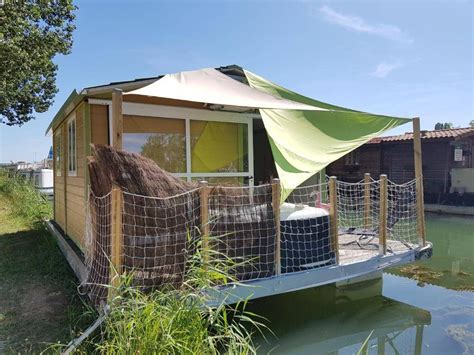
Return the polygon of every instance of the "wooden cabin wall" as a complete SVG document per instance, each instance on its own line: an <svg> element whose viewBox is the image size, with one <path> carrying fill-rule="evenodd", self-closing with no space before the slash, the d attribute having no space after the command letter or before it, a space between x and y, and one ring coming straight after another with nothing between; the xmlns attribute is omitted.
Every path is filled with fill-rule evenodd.
<svg viewBox="0 0 474 355"><path fill-rule="evenodd" d="M326 168L326 174L330 176L335 176L339 179L344 181L355 182L362 180L366 172L371 173L373 178L377 179L381 172L380 166L381 158L380 144L368 144L356 149L359 159L359 164L350 166L346 165L345 156L332 163Z"/></svg>
<svg viewBox="0 0 474 355"><path fill-rule="evenodd" d="M61 124L54 129L53 138L53 144L54 160L55 162L57 152L56 147L57 141L55 133L61 131L61 156L60 160L61 172L61 176L57 176L56 171L56 167L54 164L54 220L64 233L72 239L81 250L84 246L84 238L86 218L86 203L87 199L86 186L87 173L86 168L86 153L85 148L88 143L89 135L86 129L85 119L87 116L87 103L82 103L74 111L76 119L76 153L77 159L75 176L69 175L68 170L68 134L67 123L71 115L62 121Z"/></svg>
<svg viewBox="0 0 474 355"><path fill-rule="evenodd" d="M95 144L108 145L109 143L109 135L108 112L108 106L104 105L90 105L90 117L91 123L90 127L91 131L91 142Z"/></svg>
<svg viewBox="0 0 474 355"><path fill-rule="evenodd" d="M53 133L53 163L54 195L54 219L61 229L66 230L65 199L65 153L67 148L64 143L65 141L65 135L64 126L60 125ZM60 168L61 176L57 176L56 164L57 154L57 145L61 142L60 164ZM58 131L61 136L59 143L57 137Z"/></svg>
<svg viewBox="0 0 474 355"><path fill-rule="evenodd" d="M71 176L67 175L66 180L66 232L69 237L75 241L78 246L82 249L84 242L85 220L85 168L86 164L85 157L84 134L84 105L82 104L75 110L76 122L76 151L77 157L76 176ZM67 132L67 118L64 124Z"/></svg>

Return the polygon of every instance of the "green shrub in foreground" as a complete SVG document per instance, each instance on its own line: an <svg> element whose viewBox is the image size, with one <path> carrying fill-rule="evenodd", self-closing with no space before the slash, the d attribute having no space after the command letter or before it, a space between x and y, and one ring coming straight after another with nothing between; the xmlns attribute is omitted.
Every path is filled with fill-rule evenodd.
<svg viewBox="0 0 474 355"><path fill-rule="evenodd" d="M52 216L52 207L44 195L39 192L30 182L20 177L9 177L6 171L0 171L0 196L5 202L10 204L13 217L20 219L24 222L30 224L36 223Z"/></svg>
<svg viewBox="0 0 474 355"><path fill-rule="evenodd" d="M212 287L231 281L236 282L231 276L231 270L236 267L224 256L214 251L208 251L209 259L219 261L204 264L199 246L186 265L185 280L180 289L164 288L146 293L133 286L133 274L122 276L120 287L108 289L114 296L109 299L109 312L102 327L102 332L82 345L78 350L84 353L96 352L103 354L256 354L256 349L251 336L255 333L266 327L259 320L258 316L245 310L245 301L233 306L222 305L216 308L207 306L209 299L207 291Z"/></svg>

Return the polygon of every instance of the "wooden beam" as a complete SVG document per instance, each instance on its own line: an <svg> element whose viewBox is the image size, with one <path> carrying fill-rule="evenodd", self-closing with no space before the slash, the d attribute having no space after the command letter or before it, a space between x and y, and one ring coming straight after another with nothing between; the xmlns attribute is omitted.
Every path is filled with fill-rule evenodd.
<svg viewBox="0 0 474 355"><path fill-rule="evenodd" d="M371 229L370 228L370 215L371 201L370 196L371 180L370 173L365 173L364 176L364 228L367 230Z"/></svg>
<svg viewBox="0 0 474 355"><path fill-rule="evenodd" d="M89 194L89 185L90 181L89 172L88 158L91 154L91 137L90 114L90 104L87 102L85 102L83 108L83 126L84 132L83 137L84 161L85 172L84 177L85 181L84 196L84 200L85 206L88 202Z"/></svg>
<svg viewBox="0 0 474 355"><path fill-rule="evenodd" d="M109 275L110 279L110 284L113 288L119 286L120 282L120 276L122 273L123 245L122 222L122 210L123 200L122 191L119 187L115 186L112 188L111 199L111 248L110 246L111 254L111 262ZM109 293L109 298L112 296L113 292Z"/></svg>
<svg viewBox="0 0 474 355"><path fill-rule="evenodd" d="M200 181L199 184L201 186L200 191L200 203L201 225L202 251L202 255L205 268L209 261L209 238L210 234L209 217L209 189L207 181Z"/></svg>
<svg viewBox="0 0 474 355"><path fill-rule="evenodd" d="M122 108L123 104L123 94L121 89L114 89L112 93L112 128L113 132L112 133L112 146L116 149L122 149L123 122Z"/></svg>
<svg viewBox="0 0 474 355"><path fill-rule="evenodd" d="M426 241L425 228L423 184L422 161L421 135L420 132L420 121L419 117L413 118L414 156L414 164L416 184L416 193L417 215L417 227L419 242L419 246L424 246Z"/></svg>
<svg viewBox="0 0 474 355"><path fill-rule="evenodd" d="M388 200L387 175L384 174L380 176L380 181L379 206L379 254L385 255L387 251L387 222Z"/></svg>
<svg viewBox="0 0 474 355"><path fill-rule="evenodd" d="M281 188L280 181L277 177L272 180L272 204L273 212L275 220L275 272L276 275L281 275L281 235L280 214L280 210Z"/></svg>
<svg viewBox="0 0 474 355"><path fill-rule="evenodd" d="M330 225L330 237L332 249L335 253L336 265L339 264L339 255L338 232L338 228L337 195L337 179L334 175L329 178L329 199L330 209L329 213Z"/></svg>

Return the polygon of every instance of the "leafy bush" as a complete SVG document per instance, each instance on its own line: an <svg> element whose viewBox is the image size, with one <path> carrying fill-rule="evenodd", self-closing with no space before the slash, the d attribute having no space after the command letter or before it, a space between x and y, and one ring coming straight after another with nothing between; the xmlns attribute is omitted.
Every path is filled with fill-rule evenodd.
<svg viewBox="0 0 474 355"><path fill-rule="evenodd" d="M245 310L245 300L230 307L223 302L217 307L209 306L210 297L208 291L212 288L230 282L237 282L231 275L233 269L239 266L224 255L210 249L205 252L201 251L201 244L198 240L197 247L189 248L194 252L189 257L186 267L184 282L180 288L165 287L149 292L144 292L133 285L133 273L121 276L119 286L109 288L108 312L100 334L95 334L92 339L82 344L76 351L80 353L125 354L256 354L256 348L252 339L253 333L267 327L259 321L259 316ZM221 291L220 295L225 300L226 296L225 291ZM203 260L214 260L209 262Z"/></svg>
<svg viewBox="0 0 474 355"><path fill-rule="evenodd" d="M45 196L38 191L30 182L21 177L15 176L13 177L9 177L6 171L0 171L0 197L10 204L10 208L13 218L22 219L25 223L34 224L52 216L52 207Z"/></svg>

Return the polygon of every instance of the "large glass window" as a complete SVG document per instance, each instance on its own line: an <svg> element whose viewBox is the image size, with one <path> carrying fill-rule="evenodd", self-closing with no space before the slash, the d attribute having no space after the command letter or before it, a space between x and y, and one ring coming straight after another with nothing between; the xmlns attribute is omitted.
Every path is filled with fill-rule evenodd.
<svg viewBox="0 0 474 355"><path fill-rule="evenodd" d="M175 119L124 115L124 124L123 148L128 151L138 153L153 160L163 169L169 172L176 173L186 173L186 156L185 123L184 119Z"/></svg>
<svg viewBox="0 0 474 355"><path fill-rule="evenodd" d="M248 176L252 174L249 170L249 125L243 119L239 122L227 122L208 120L199 120L187 118L167 118L133 115L124 115L123 149L140 154L153 160L163 169L189 181L204 180L214 183L228 185L240 185L249 183Z"/></svg>
<svg viewBox="0 0 474 355"><path fill-rule="evenodd" d="M244 172L248 171L248 131L247 124L228 122L204 121L190 120L190 127L191 157L191 173L227 173Z"/></svg>
<svg viewBox="0 0 474 355"><path fill-rule="evenodd" d="M72 118L68 120L67 126L68 132L68 175L75 176L77 172L76 170L77 162L76 139L76 120L74 115Z"/></svg>

